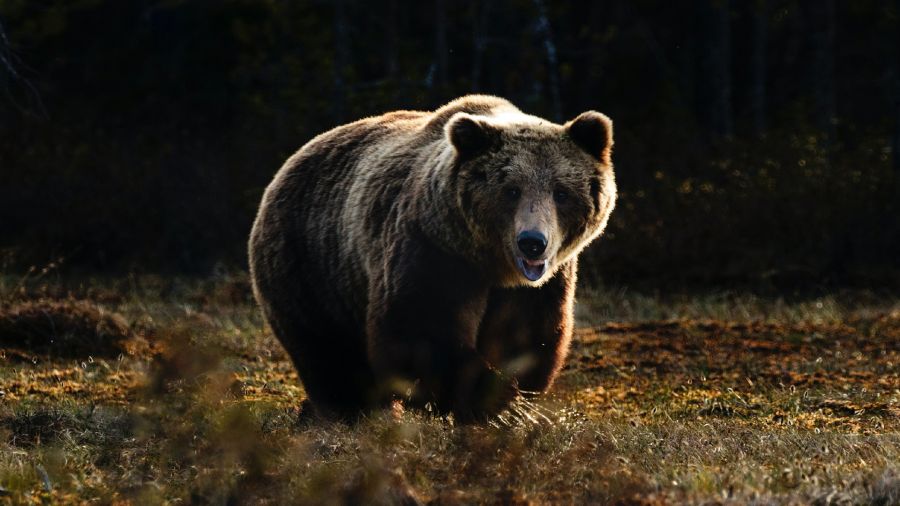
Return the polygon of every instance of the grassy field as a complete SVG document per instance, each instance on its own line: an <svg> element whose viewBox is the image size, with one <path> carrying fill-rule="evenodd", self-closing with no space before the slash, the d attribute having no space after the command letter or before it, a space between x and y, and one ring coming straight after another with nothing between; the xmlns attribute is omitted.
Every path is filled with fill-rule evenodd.
<svg viewBox="0 0 900 506"><path fill-rule="evenodd" d="M113 280L51 281L35 278L0 278L0 503L99 503L502 504L607 503L630 504L900 504L900 299L856 291L787 301L732 293L659 296L616 290L584 291L578 306L579 329L567 367L551 395L525 400L487 426L460 426L425 412L396 410L374 414L354 426L313 422L298 409L305 395L289 362L254 308L245 279L236 276L197 282L147 277Z"/></svg>

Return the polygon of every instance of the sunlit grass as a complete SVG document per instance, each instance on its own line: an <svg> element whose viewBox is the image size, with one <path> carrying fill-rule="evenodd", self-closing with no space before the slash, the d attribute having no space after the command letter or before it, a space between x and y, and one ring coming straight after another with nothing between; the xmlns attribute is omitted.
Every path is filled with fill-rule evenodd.
<svg viewBox="0 0 900 506"><path fill-rule="evenodd" d="M900 314L900 296L895 293L879 293L861 290L791 297L777 296L763 296L747 292L724 291L714 291L702 293L644 293L622 288L582 288L579 292L579 303L576 314L578 321L585 325L605 323L609 321L688 320L717 320L737 322L759 321L785 323L835 323L854 318L869 318L875 315L895 312Z"/></svg>
<svg viewBox="0 0 900 506"><path fill-rule="evenodd" d="M658 297L620 291L585 291L580 294L579 329L568 364L552 395L520 400L513 409L484 426L461 426L426 412L399 409L372 413L354 425L316 421L299 410L304 393L286 356L263 324L242 277L196 282L151 277L116 280L1 282L0 309L36 299L64 301L89 299L123 322L149 346L115 356L57 357L51 353L5 352L0 363L0 502L43 502L223 503L390 504L434 501L438 504L507 503L711 502L895 504L900 493L900 316L895 299L850 292L791 302L739 294Z"/></svg>

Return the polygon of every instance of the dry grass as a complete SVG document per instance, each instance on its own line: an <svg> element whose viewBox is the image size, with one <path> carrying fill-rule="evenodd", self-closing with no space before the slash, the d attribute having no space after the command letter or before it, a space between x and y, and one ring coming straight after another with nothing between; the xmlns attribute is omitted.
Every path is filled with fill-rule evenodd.
<svg viewBox="0 0 900 506"><path fill-rule="evenodd" d="M425 412L376 412L354 425L313 422L299 412L304 393L289 362L254 310L244 281L239 278L200 282L145 278L20 286L0 279L2 307L64 307L62 315L92 304L86 314L110 316L121 331L117 339L102 338L105 326L79 325L80 342L102 346L145 339L150 343L130 353L102 354L83 347L64 350L44 343L0 359L0 502L127 503L473 504L582 503L657 504L897 504L900 491L900 305L896 299L877 299L867 294L842 294L791 303L742 295L711 295L668 299L619 292L582 294L578 315L582 324L567 367L553 395L520 401L514 410L484 427L463 427Z"/></svg>

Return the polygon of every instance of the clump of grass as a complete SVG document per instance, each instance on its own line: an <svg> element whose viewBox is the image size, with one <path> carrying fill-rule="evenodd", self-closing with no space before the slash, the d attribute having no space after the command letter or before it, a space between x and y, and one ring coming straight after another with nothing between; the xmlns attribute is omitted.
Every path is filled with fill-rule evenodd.
<svg viewBox="0 0 900 506"><path fill-rule="evenodd" d="M268 490L275 502L291 501L308 504L415 504L414 499L431 504L459 505L474 504L610 503L648 492L645 477L640 473L622 473L609 441L596 422L570 409L558 409L528 401L520 401L531 405L513 410L541 411L546 420L530 420L526 417L510 418L502 425L456 425L447 419L417 410L408 410L398 416L393 413L373 413L354 424L314 424L288 437L292 448L270 465L283 476L290 476L290 482Z"/></svg>
<svg viewBox="0 0 900 506"><path fill-rule="evenodd" d="M0 347L19 351L24 354L36 354L63 357L76 357L99 356L114 357L120 354L137 352L142 344L123 317L91 302L78 300L56 300L41 299L21 302L7 307L0 307Z"/></svg>
<svg viewBox="0 0 900 506"><path fill-rule="evenodd" d="M32 447L47 443L55 443L66 441L77 443L106 444L105 445L117 444L132 432L134 417L121 408L113 408L94 405L90 406L82 406L74 402L50 406L37 403L29 403L0 411L0 428L5 429L8 444L19 447Z"/></svg>

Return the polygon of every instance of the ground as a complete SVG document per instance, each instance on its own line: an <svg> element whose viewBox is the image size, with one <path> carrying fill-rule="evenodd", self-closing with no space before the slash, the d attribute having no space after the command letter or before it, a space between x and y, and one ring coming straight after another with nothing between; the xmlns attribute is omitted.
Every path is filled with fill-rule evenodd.
<svg viewBox="0 0 900 506"><path fill-rule="evenodd" d="M580 291L577 309L579 328L566 368L551 395L526 399L487 426L460 426L426 412L395 410L375 413L355 425L316 422L302 413L303 390L286 356L263 323L241 275L189 281L146 276L114 280L49 280L38 275L0 278L0 503L348 503L519 504L574 503L667 504L899 504L900 492L900 298L857 290L792 299L725 293L660 296L608 289ZM23 350L21 335L3 332L13 313L36 335ZM84 336L95 317L97 336Z"/></svg>

